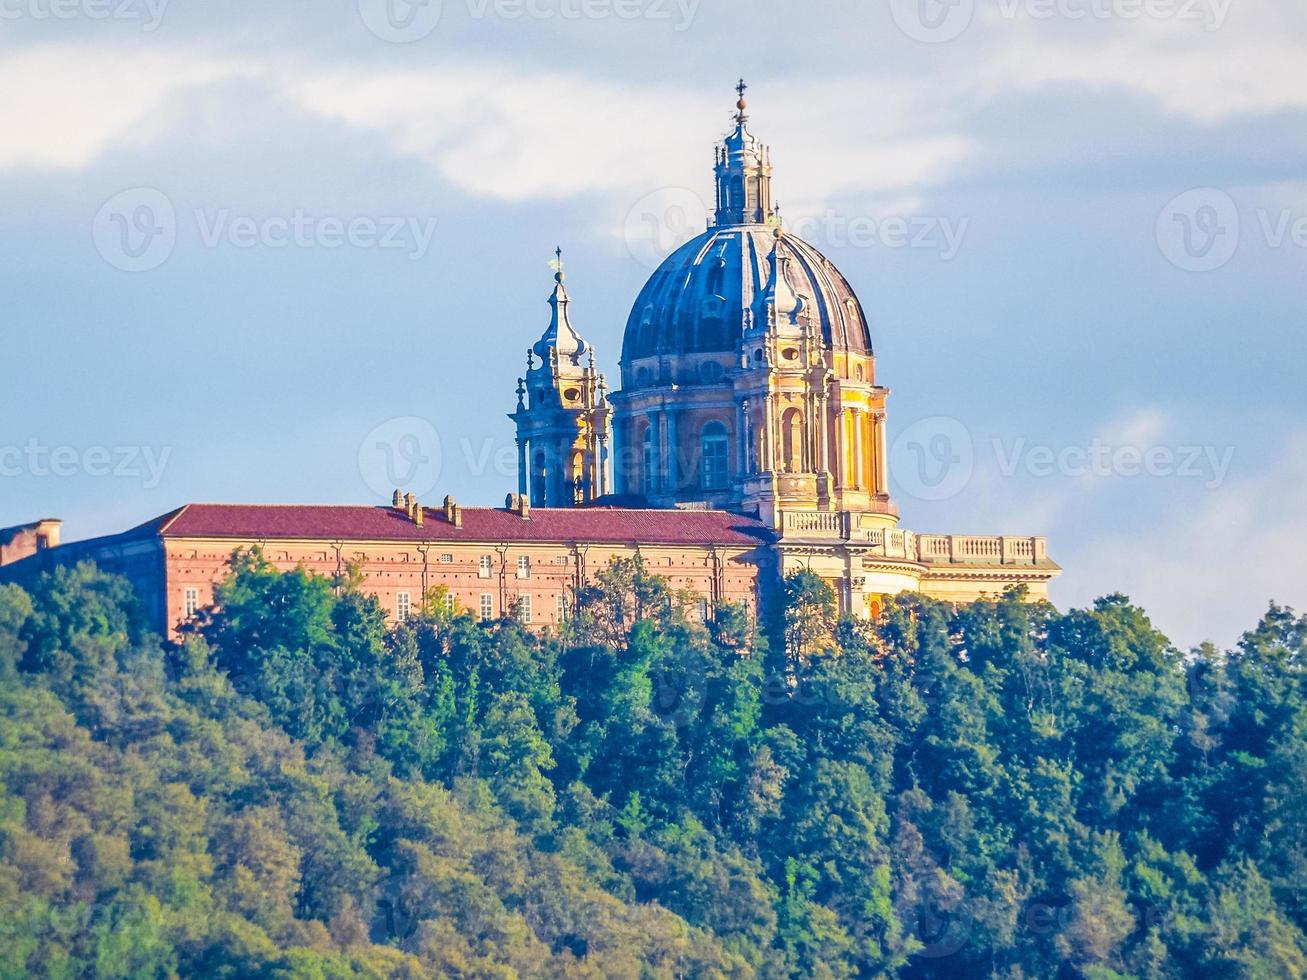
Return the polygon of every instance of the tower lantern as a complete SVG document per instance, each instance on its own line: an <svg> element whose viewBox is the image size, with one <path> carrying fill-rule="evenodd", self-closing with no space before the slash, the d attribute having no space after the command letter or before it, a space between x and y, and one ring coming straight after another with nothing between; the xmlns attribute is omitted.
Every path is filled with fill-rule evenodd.
<svg viewBox="0 0 1307 980"><path fill-rule="evenodd" d="M747 130L747 102L744 96L747 86L742 78L735 89L739 95L734 118L735 129L716 150L716 198L715 221L717 226L766 223L775 213L772 200L770 148L764 145Z"/></svg>

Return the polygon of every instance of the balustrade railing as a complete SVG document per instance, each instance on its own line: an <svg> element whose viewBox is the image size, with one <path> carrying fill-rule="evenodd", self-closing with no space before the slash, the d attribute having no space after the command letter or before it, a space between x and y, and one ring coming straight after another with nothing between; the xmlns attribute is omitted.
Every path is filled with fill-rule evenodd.
<svg viewBox="0 0 1307 980"><path fill-rule="evenodd" d="M783 516L783 535L800 539L833 539L849 541L865 547L871 555L934 564L1010 565L1036 565L1046 559L1046 543L1043 537L1011 536L917 535L905 530L881 527L865 528L859 526L859 515L843 512L786 512Z"/></svg>

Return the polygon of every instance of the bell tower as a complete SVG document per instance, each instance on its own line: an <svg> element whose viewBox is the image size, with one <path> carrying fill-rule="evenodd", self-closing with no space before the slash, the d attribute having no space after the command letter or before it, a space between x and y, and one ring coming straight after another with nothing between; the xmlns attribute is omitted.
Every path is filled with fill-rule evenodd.
<svg viewBox="0 0 1307 980"><path fill-rule="evenodd" d="M519 494L538 507L581 507L609 493L608 462L609 428L611 416L604 375L596 373L594 351L570 323L569 305L560 247L553 262L555 286L548 302L551 308L550 322L540 340L528 350L526 376L517 380L517 410L508 417L515 422L519 465Z"/></svg>

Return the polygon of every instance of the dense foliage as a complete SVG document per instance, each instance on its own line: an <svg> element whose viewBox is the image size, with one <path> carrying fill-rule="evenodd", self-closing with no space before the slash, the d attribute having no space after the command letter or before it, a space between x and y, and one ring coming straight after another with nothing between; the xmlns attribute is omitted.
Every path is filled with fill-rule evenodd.
<svg viewBox="0 0 1307 980"><path fill-rule="evenodd" d="M789 578L761 635L735 607L700 625L683 612L697 605L634 562L616 563L582 596L564 634L535 636L509 621L483 626L434 595L410 622L394 625L356 583L274 571L255 553L244 553L185 643L166 647L145 633L128 585L85 566L0 590L0 969L1 977L854 977L1292 977L1307 974L1307 621L1278 606L1231 651L1177 652L1123 596L1064 614L1014 596L957 608L910 595L891 601L878 623L836 622L830 589L808 574Z"/></svg>

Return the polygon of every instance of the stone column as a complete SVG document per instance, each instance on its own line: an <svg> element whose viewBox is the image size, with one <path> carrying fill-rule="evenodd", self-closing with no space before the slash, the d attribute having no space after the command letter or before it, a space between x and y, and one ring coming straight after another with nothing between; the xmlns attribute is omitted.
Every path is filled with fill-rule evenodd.
<svg viewBox="0 0 1307 980"><path fill-rule="evenodd" d="M814 423L816 418L815 400L811 392L805 390L805 394L803 406L803 437L802 473L815 473L817 469L816 427Z"/></svg>
<svg viewBox="0 0 1307 980"><path fill-rule="evenodd" d="M887 494L889 490L888 479L888 461L887 438L886 413L882 411L876 414L876 446L877 450L876 467L876 488L878 492Z"/></svg>
<svg viewBox="0 0 1307 980"><path fill-rule="evenodd" d="M818 392L816 396L816 415L818 444L817 453L818 462L815 470L820 474L829 473L828 422L826 407L826 399L823 392Z"/></svg>
<svg viewBox="0 0 1307 980"><path fill-rule="evenodd" d="M735 429L737 448L737 463L736 474L741 479L748 475L748 443L750 438L748 413L742 401L737 407L737 420Z"/></svg>
<svg viewBox="0 0 1307 980"><path fill-rule="evenodd" d="M855 407L852 411L853 433L853 456L852 461L853 485L854 489L861 489L865 479L864 473L863 420L861 411Z"/></svg>
<svg viewBox="0 0 1307 980"><path fill-rule="evenodd" d="M836 455L834 471L837 489L844 489L846 485L847 468L845 411L842 406L837 406L833 411L832 417L835 430L835 449Z"/></svg>
<svg viewBox="0 0 1307 980"><path fill-rule="evenodd" d="M518 488L519 495L529 498L528 448L526 440L519 436L516 441L518 452L519 475Z"/></svg>
<svg viewBox="0 0 1307 980"><path fill-rule="evenodd" d="M667 438L666 455L667 461L665 470L668 487L672 493L679 493L680 489L679 455L680 445L677 429L677 415L675 411L665 411Z"/></svg>
<svg viewBox="0 0 1307 980"><path fill-rule="evenodd" d="M561 441L556 441L551 448L553 459L549 469L548 492L546 502L549 506L556 507L563 505L564 493L564 467L562 445Z"/></svg>
<svg viewBox="0 0 1307 980"><path fill-rule="evenodd" d="M657 472L652 484L655 492L661 492L666 489L668 468L667 457L667 413L659 409L651 422L655 436L654 444L655 450L654 454L657 467Z"/></svg>

